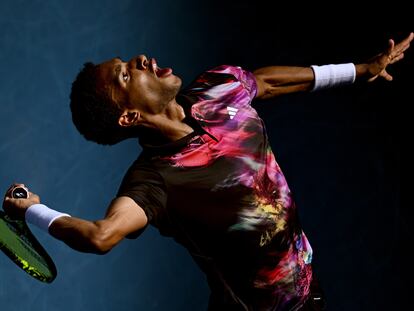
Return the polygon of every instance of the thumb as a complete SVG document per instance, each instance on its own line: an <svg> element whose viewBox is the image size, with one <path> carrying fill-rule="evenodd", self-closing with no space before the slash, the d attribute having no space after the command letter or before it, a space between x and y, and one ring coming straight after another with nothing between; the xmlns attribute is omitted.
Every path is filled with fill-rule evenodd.
<svg viewBox="0 0 414 311"><path fill-rule="evenodd" d="M394 40L393 39L389 39L388 43L387 54L390 55L391 55L392 52L394 48L395 44Z"/></svg>
<svg viewBox="0 0 414 311"><path fill-rule="evenodd" d="M393 78L386 70L382 70L384 71L380 74L382 78L383 77L385 80L389 81L392 81L393 79Z"/></svg>

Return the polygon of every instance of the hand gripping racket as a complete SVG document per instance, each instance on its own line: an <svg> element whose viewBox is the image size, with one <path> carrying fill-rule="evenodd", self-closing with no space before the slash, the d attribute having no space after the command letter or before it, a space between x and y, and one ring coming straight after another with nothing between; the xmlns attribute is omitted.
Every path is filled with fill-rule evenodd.
<svg viewBox="0 0 414 311"><path fill-rule="evenodd" d="M0 211L0 248L13 262L30 275L40 281L50 283L54 280L57 274L57 271L54 263L48 254L34 236L25 222L26 221L13 219L2 211ZM12 198L28 198L29 194L26 188L17 187L12 190Z"/></svg>

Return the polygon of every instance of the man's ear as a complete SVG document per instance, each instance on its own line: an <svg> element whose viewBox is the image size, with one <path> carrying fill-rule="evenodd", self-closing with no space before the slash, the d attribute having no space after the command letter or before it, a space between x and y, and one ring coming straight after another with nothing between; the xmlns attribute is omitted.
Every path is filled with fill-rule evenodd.
<svg viewBox="0 0 414 311"><path fill-rule="evenodd" d="M119 117L118 122L121 127L128 127L137 125L139 123L141 115L139 111L137 110L125 110L121 116Z"/></svg>

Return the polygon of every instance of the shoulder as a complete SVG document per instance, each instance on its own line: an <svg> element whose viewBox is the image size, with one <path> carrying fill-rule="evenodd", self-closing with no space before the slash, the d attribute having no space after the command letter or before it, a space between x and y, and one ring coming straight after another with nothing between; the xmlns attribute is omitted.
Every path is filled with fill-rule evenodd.
<svg viewBox="0 0 414 311"><path fill-rule="evenodd" d="M214 87L214 93L220 90L226 92L229 90L233 90L238 88L243 89L248 92L250 97L253 98L257 87L255 78L253 73L239 66L229 65L221 65L205 71L201 74L187 87L183 91L183 93L190 94L196 93L197 94L210 90Z"/></svg>
<svg viewBox="0 0 414 311"><path fill-rule="evenodd" d="M229 65L221 65L216 67L215 67L206 71L200 75L199 75L198 79L202 79L206 77L214 77L214 76L218 77L223 81L231 82L234 81L244 81L246 78L246 76L254 75L253 74L239 66Z"/></svg>
<svg viewBox="0 0 414 311"><path fill-rule="evenodd" d="M139 158L132 163L128 169L124 176L124 182L144 182L148 183L149 182L155 184L159 184L159 185L163 183L163 179L161 175L156 167L149 157L145 156L145 152L142 152Z"/></svg>
<svg viewBox="0 0 414 311"><path fill-rule="evenodd" d="M231 83L236 83L240 84L247 93L252 100L255 96L257 91L257 86L256 79L253 73L239 66L227 65L221 65L210 70L206 73L213 73L222 75L226 75L232 81L227 81Z"/></svg>
<svg viewBox="0 0 414 311"><path fill-rule="evenodd" d="M206 72L217 73L233 75L234 77L238 78L242 75L245 74L246 70L239 66L231 65L221 65L219 66L218 66L206 71Z"/></svg>
<svg viewBox="0 0 414 311"><path fill-rule="evenodd" d="M166 205L167 198L167 194L164 180L156 168L147 161L143 161L142 159L137 159L130 167L123 178L118 190L116 197L118 198L123 197L127 197L133 200L145 213L149 222L153 222L157 223L157 218Z"/></svg>

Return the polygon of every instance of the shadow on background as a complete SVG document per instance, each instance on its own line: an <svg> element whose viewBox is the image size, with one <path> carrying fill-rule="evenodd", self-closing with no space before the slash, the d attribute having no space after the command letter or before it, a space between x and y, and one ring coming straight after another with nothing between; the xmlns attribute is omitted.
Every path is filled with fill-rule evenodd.
<svg viewBox="0 0 414 311"><path fill-rule="evenodd" d="M389 37L400 39L410 32L379 32L363 30L337 34L333 37L318 29L298 32L288 31L275 12L257 2L247 1L226 4L216 0L200 4L187 0L163 1L100 1L67 2L19 1L0 3L0 77L0 140L0 189L6 190L13 181L23 181L51 207L87 219L102 217L108 204L115 194L124 172L141 150L134 140L126 141L114 147L103 147L84 141L71 123L68 99L71 83L84 61L100 62L118 55L125 59L142 53L158 58L160 66L171 66L187 85L198 73L222 63L239 65L251 70L267 65L307 65L363 61L383 50ZM408 108L411 100L413 53L411 50L404 61L389 70L396 76L393 84L382 82L311 94L300 94L254 104L266 123L273 149L295 195L304 228L314 248L316 271L327 294L330 310L404 310L412 291L412 274L405 269L411 265L405 250L414 240L408 224L410 216L401 203L401 172L407 168L401 159L410 130ZM58 267L59 276L52 285L41 284L22 273L4 256L0 255L0 310L206 310L208 289L203 276L183 249L150 228L136 241L125 241L105 257L78 253L34 228L34 232L52 255Z"/></svg>

